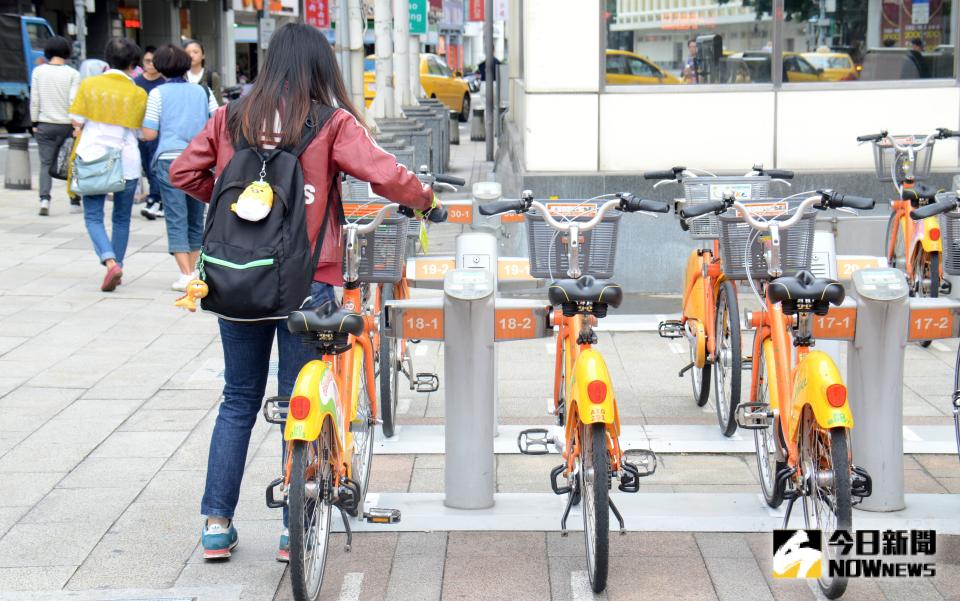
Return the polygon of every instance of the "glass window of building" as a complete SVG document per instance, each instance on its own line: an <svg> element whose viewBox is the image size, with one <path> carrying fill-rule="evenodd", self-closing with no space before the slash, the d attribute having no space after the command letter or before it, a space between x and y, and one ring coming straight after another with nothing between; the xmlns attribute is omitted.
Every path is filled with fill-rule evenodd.
<svg viewBox="0 0 960 601"><path fill-rule="evenodd" d="M780 77L773 77L774 24L772 0L606 0L606 85L793 83L897 80L954 77L954 55L952 3L945 0L785 0L779 46L783 51Z"/></svg>

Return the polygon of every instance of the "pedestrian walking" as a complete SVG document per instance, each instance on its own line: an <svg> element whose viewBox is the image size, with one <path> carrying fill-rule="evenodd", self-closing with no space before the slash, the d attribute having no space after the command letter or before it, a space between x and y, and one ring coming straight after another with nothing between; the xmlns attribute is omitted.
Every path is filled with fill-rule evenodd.
<svg viewBox="0 0 960 601"><path fill-rule="evenodd" d="M100 288L104 291L113 291L121 283L123 262L128 242L133 199L141 172L140 156L137 135L142 124L147 98L146 92L135 84L130 74L140 59L140 48L128 38L112 38L105 48L105 56L109 69L101 75L92 76L82 81L70 111L75 133L79 138L76 149L77 160L92 162L116 152L121 163L124 188L113 193L113 202L111 234L107 234L104 222L104 209L106 194L85 195L82 199L86 227L100 262L108 269Z"/></svg>
<svg viewBox="0 0 960 601"><path fill-rule="evenodd" d="M151 221L164 216L161 199L160 186L156 176L153 172L152 163L157 147L157 139L151 140L141 140L139 145L141 160L141 166L148 183L148 192L145 199L145 205L140 212L142 216ZM154 62L155 46L147 46L144 50L142 62L143 72L135 78L134 82L148 94L155 88L164 83L165 79L155 67Z"/></svg>
<svg viewBox="0 0 960 601"><path fill-rule="evenodd" d="M191 56L191 67L186 77L190 83L200 84L210 95L217 107L223 105L222 88L220 77L218 73L206 70L205 65L205 53L203 45L198 40L189 40L183 44L184 50Z"/></svg>
<svg viewBox="0 0 960 601"><path fill-rule="evenodd" d="M144 140L155 143L154 155L150 159L153 170L160 184L168 237L168 250L174 256L181 276L171 285L174 290L185 291L188 283L198 275L194 270L201 246L204 222L204 204L170 184L169 167L197 134L201 132L209 117L208 94L202 87L190 84L184 79L191 63L189 55L178 46L168 45L159 49L154 56L154 65L166 80L165 84L151 91L148 97L142 132Z"/></svg>
<svg viewBox="0 0 960 601"><path fill-rule="evenodd" d="M44 46L44 55L47 62L34 69L31 80L30 103L31 118L34 124L33 132L37 142L40 162L39 181L39 215L48 216L50 211L52 181L49 171L56 158L61 146L72 135L72 125L68 111L80 84L80 74L65 62L70 58L72 47L69 41L62 37L56 36L47 40Z"/></svg>
<svg viewBox="0 0 960 601"><path fill-rule="evenodd" d="M293 150L305 135L313 136L299 158L303 173L304 190L295 199L306 206L306 226L311 248L321 246L306 309L334 300L333 286L342 284L341 262L340 191L337 178L341 172L371 183L374 193L419 210L430 209L434 199L432 191L372 140L345 88L331 46L320 31L308 25L289 23L280 28L271 39L270 51L250 93L216 112L203 130L172 165L169 179L187 193L205 201L211 198L215 182L234 155L234 145L248 145L265 151L278 146ZM233 321L220 318L219 325L225 364L225 388L211 441L201 513L206 517L201 535L205 558L228 558L239 537L232 521L237 504L251 431L257 419L265 391L273 341L276 336L279 355L279 394L290 395L299 369L316 356L313 350L288 331L284 320ZM289 555L288 530L281 535L277 559L285 562ZM283 204L275 202L274 211Z"/></svg>

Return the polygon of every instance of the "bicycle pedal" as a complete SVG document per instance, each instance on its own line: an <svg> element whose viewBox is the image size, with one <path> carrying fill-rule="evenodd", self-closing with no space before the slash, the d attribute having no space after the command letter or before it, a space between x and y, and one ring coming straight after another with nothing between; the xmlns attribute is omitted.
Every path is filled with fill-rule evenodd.
<svg viewBox="0 0 960 601"><path fill-rule="evenodd" d="M737 407L735 419L739 427L748 430L760 430L767 429L772 422L773 414L769 409L768 403L742 403Z"/></svg>
<svg viewBox="0 0 960 601"><path fill-rule="evenodd" d="M531 455L544 455L549 453L549 445L553 443L553 438L547 429L541 428L532 428L520 432L517 440L518 448L522 454Z"/></svg>
<svg viewBox="0 0 960 601"><path fill-rule="evenodd" d="M396 509L372 508L365 513L363 517L368 523L385 524L395 524L400 522L401 518L401 511Z"/></svg>
<svg viewBox="0 0 960 601"><path fill-rule="evenodd" d="M858 499L854 504L861 502L865 498L871 496L872 492L872 478L864 468L854 465L853 464L851 478L851 496L855 497Z"/></svg>
<svg viewBox="0 0 960 601"><path fill-rule="evenodd" d="M747 371L752 370L753 358L752 356L744 356L741 360L741 369Z"/></svg>
<svg viewBox="0 0 960 601"><path fill-rule="evenodd" d="M276 487L283 485L283 478L277 478L267 485L266 490L266 503L269 508L282 508L287 505L286 494L281 487L281 489L278 497L275 493Z"/></svg>
<svg viewBox="0 0 960 601"><path fill-rule="evenodd" d="M349 478L344 478L337 490L335 499L333 504L351 514L355 514L358 506L361 495L360 489L358 484Z"/></svg>
<svg viewBox="0 0 960 601"><path fill-rule="evenodd" d="M672 339L682 338L685 336L683 323L678 320L667 320L659 323L658 328L658 333L661 338Z"/></svg>
<svg viewBox="0 0 960 601"><path fill-rule="evenodd" d="M572 493L572 488L569 484L561 486L558 482L558 478L562 477L566 467L564 464L560 464L551 470L551 487L556 495L562 495Z"/></svg>
<svg viewBox="0 0 960 601"><path fill-rule="evenodd" d="M658 466L658 462L656 454L652 451L648 449L631 449L624 452L625 463L637 470L638 477L648 477L655 473Z"/></svg>
<svg viewBox="0 0 960 601"><path fill-rule="evenodd" d="M263 416L267 422L278 425L285 425L289 407L289 397L280 397L278 396L265 399L262 411Z"/></svg>
<svg viewBox="0 0 960 601"><path fill-rule="evenodd" d="M414 385L417 392L425 393L436 392L439 388L439 379L436 374L422 372L416 374Z"/></svg>
<svg viewBox="0 0 960 601"><path fill-rule="evenodd" d="M949 295L952 291L952 283L947 280L942 280L940 287L940 295Z"/></svg>

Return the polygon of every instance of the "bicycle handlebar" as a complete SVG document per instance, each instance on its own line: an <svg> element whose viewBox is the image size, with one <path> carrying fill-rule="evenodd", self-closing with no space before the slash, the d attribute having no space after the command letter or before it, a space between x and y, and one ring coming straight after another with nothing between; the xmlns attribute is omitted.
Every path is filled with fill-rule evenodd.
<svg viewBox="0 0 960 601"><path fill-rule="evenodd" d="M550 226L560 231L569 231L571 225L576 225L580 231L588 231L594 228L610 210L617 209L624 212L668 213L670 209L670 204L661 201L636 198L632 193L623 193L617 194L617 198L607 201L600 206L595 216L586 222L561 222L554 218L547 205L532 198L532 193L525 191L524 198L516 200L503 200L480 205L478 210L482 215L489 216L510 212L525 213L532 209L538 210Z"/></svg>
<svg viewBox="0 0 960 601"><path fill-rule="evenodd" d="M367 234L373 231L382 223L385 218L387 213L392 210L397 209L402 213L405 208L396 203L388 203L379 209L379 210L369 223L362 224L352 223L345 224L345 227L355 227L359 235Z"/></svg>
<svg viewBox="0 0 960 601"><path fill-rule="evenodd" d="M643 175L644 179L649 180L676 180L678 175L687 169L684 167L675 167L670 170L655 171L645 172Z"/></svg>
<svg viewBox="0 0 960 601"><path fill-rule="evenodd" d="M887 130L881 130L881 132L876 134L870 134L858 136L857 139L858 142L872 142L881 140L887 137Z"/></svg>
<svg viewBox="0 0 960 601"><path fill-rule="evenodd" d="M945 213L958 207L960 203L956 193L946 193L939 196L935 202L913 210L910 213L910 217L915 220L920 220L940 214Z"/></svg>
<svg viewBox="0 0 960 601"><path fill-rule="evenodd" d="M428 211L424 216L426 220L435 223L441 223L446 221L448 216L448 209L438 206ZM410 218L415 218L416 216L413 209L408 207L400 206L397 211L403 215ZM366 230L360 233L367 233Z"/></svg>
<svg viewBox="0 0 960 601"><path fill-rule="evenodd" d="M524 200L503 200L479 205L478 209L481 215L487 216L491 216L509 212L514 212L519 213L524 211L526 204Z"/></svg>
<svg viewBox="0 0 960 601"><path fill-rule="evenodd" d="M786 180L793 179L795 175L793 171L781 169L762 169L758 171L761 175L765 175L770 177L773 179L779 179Z"/></svg>
<svg viewBox="0 0 960 601"><path fill-rule="evenodd" d="M681 219L688 219L702 216L712 212L721 212L726 209L726 204L722 201L714 201L690 206L685 206L680 212Z"/></svg>
<svg viewBox="0 0 960 601"><path fill-rule="evenodd" d="M442 175L436 175L434 179L436 182L441 183L448 184L456 186L463 186L467 183L464 179L452 176L446 175L440 174Z"/></svg>

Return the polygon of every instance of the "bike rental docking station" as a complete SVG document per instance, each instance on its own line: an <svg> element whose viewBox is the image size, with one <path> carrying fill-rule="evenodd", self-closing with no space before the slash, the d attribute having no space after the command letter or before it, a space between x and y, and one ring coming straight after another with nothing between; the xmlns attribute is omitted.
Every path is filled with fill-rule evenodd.
<svg viewBox="0 0 960 601"><path fill-rule="evenodd" d="M403 442L405 433L432 426L400 426L396 439L379 443L383 453L445 453L444 493L372 493L367 505L397 507L403 511L402 530L559 530L558 512L563 509L563 499L550 493L505 493L496 495L496 454L517 449L515 426L498 426L497 343L552 337L551 308L546 300L503 298L497 292L542 288L547 282L531 278L522 235L523 215L481 216L477 206L501 198L500 185L491 181L474 184L470 201L445 201L450 223L462 224L464 231L457 236L454 256L426 255L407 258L407 279L412 288L442 290L442 296L422 296L385 302L386 336L443 342L445 423L442 450L434 436L427 445ZM840 347L847 342L846 360L848 396L856 425L850 444L857 463L869 474L873 493L855 507L866 512L897 512L898 524L936 524L941 533L960 532L945 516L960 513L960 495L904 495L903 375L906 346L912 342L960 337L960 301L952 298L910 298L905 275L880 257L836 254L836 221L824 220L817 226L811 271L818 277L832 277L843 282L848 293L842 305L813 320L817 349L830 353L840 367ZM724 493L731 498L719 511L707 507L709 494L653 492L616 497L631 530L714 531L766 531L783 526L784 509L769 509L756 493ZM858 528L886 528L891 522L880 515L860 512L855 521ZM439 386L435 374L411 374L419 391L434 391ZM721 448L738 449L737 435L697 452L724 452ZM356 531L396 530L397 526L357 524ZM752 418L766 427L766 417L756 414L740 422L746 431ZM641 446L624 431L624 449ZM676 453L669 441L661 441L659 452ZM802 528L803 516L793 515L790 525ZM943 453L953 453L944 440Z"/></svg>

